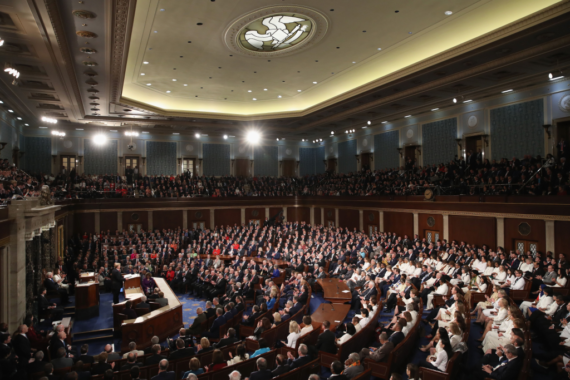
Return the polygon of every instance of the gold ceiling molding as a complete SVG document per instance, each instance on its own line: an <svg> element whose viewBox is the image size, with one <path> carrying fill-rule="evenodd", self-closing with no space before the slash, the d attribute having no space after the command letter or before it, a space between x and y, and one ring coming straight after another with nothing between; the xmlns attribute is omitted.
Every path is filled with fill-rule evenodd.
<svg viewBox="0 0 570 380"><path fill-rule="evenodd" d="M126 66L128 55L132 28L136 4L136 0L116 0L112 2L112 10L113 18L112 22L111 55L111 90L109 103L118 102L122 91Z"/></svg>
<svg viewBox="0 0 570 380"><path fill-rule="evenodd" d="M313 94L313 100L307 99L311 102L317 102L300 111L291 111L287 110L272 112L270 105L263 110L253 111L249 114L224 113L223 109L211 111L177 111L173 109L154 107L147 105L141 108L147 109L164 116L193 117L233 120L242 120L246 121L279 118L301 117L355 96L418 71L438 64L444 61L503 38L567 12L570 6L565 0L550 6L483 35L438 54L415 63L409 64L406 68L389 73L376 80L371 81L360 86L346 91L329 99L319 100L322 95ZM144 105L146 101L138 102L132 99L128 99L122 96L120 101L127 104ZM485 3L480 6L485 6L491 3ZM552 4L552 2L545 2L544 4ZM503 6L509 5L505 3Z"/></svg>

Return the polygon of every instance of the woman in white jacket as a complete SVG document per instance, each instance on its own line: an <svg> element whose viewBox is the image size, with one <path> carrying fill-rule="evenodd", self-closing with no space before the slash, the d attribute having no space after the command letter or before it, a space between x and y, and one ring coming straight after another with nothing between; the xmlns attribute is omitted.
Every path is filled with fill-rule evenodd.
<svg viewBox="0 0 570 380"><path fill-rule="evenodd" d="M300 336L301 336L300 332L300 328L297 322L295 321L291 321L289 327L289 334L287 338L287 343L283 342L287 347L295 349L296 347L297 341Z"/></svg>
<svg viewBox="0 0 570 380"><path fill-rule="evenodd" d="M528 312L529 308L533 308L534 310L538 309L544 312L548 307L548 306L554 302L552 295L552 290L548 287L545 284L540 285L541 289L535 301L531 302L532 301L525 301L521 303L520 307L521 313L522 311L523 316L528 317Z"/></svg>
<svg viewBox="0 0 570 380"><path fill-rule="evenodd" d="M501 285L500 283L503 282L505 282L507 278L507 272L505 271L505 267L502 265L500 265L497 273L494 277L493 280L494 284Z"/></svg>
<svg viewBox="0 0 570 380"><path fill-rule="evenodd" d="M478 341L482 342L489 331L495 326L499 326L508 316L508 302L505 298L501 298L498 302L499 307L496 313L490 316L485 318L485 330L482 336Z"/></svg>
<svg viewBox="0 0 570 380"><path fill-rule="evenodd" d="M484 352L491 349L495 349L499 346L509 344L511 335L513 329L517 328L518 329L524 330L525 324L524 320L519 318L514 318L511 314L511 317L507 320L496 330L490 331L484 339L482 347Z"/></svg>

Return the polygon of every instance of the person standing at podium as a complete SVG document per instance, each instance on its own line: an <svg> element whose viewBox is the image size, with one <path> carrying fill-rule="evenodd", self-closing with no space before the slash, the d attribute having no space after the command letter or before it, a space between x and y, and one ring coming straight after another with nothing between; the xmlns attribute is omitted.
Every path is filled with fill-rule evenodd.
<svg viewBox="0 0 570 380"><path fill-rule="evenodd" d="M113 299L113 303L115 304L119 303L119 298L120 290L123 286L124 279L120 271L121 267L121 263L115 263L114 268L112 271L111 276L112 285Z"/></svg>

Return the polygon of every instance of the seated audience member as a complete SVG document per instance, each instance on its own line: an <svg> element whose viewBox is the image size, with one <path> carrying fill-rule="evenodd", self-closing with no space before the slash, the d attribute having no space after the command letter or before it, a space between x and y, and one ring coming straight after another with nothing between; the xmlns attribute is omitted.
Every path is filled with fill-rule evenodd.
<svg viewBox="0 0 570 380"><path fill-rule="evenodd" d="M212 363L209 365L204 367L207 373L208 372L212 372L218 370L227 366L227 364L223 356L222 351L218 349L214 349L212 356Z"/></svg>
<svg viewBox="0 0 570 380"><path fill-rule="evenodd" d="M182 377L182 379L187 379L190 374L194 374L196 376L200 375L206 372L204 370L201 366L199 359L194 357L194 358L190 359L189 366L189 370L184 373Z"/></svg>

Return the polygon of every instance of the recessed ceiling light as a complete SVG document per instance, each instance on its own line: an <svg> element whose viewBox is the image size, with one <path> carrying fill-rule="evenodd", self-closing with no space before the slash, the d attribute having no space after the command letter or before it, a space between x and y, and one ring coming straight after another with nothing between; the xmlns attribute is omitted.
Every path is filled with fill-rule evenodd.
<svg viewBox="0 0 570 380"><path fill-rule="evenodd" d="M75 129L79 131L84 130L83 128L77 128Z"/></svg>
<svg viewBox="0 0 570 380"><path fill-rule="evenodd" d="M508 93L513 91L513 89L509 89L507 90L501 92L503 93Z"/></svg>
<svg viewBox="0 0 570 380"><path fill-rule="evenodd" d="M322 139L320 139L318 140L322 142Z"/></svg>
<svg viewBox="0 0 570 380"><path fill-rule="evenodd" d="M159 32L155 30L154 33L158 33Z"/></svg>
<svg viewBox="0 0 570 380"><path fill-rule="evenodd" d="M368 121L367 124L370 125L371 125L371 121Z"/></svg>
<svg viewBox="0 0 570 380"><path fill-rule="evenodd" d="M195 136L196 138L200 138L200 133L196 133Z"/></svg>
<svg viewBox="0 0 570 380"><path fill-rule="evenodd" d="M0 104L3 104L4 102L0 100Z"/></svg>
<svg viewBox="0 0 570 380"><path fill-rule="evenodd" d="M118 132L118 130L110 130L110 132Z"/></svg>
<svg viewBox="0 0 570 380"><path fill-rule="evenodd" d="M383 121L382 124L386 124L387 122L388 121Z"/></svg>
<svg viewBox="0 0 570 380"><path fill-rule="evenodd" d="M313 84L317 84L317 82L315 81L313 81Z"/></svg>
<svg viewBox="0 0 570 380"><path fill-rule="evenodd" d="M160 9L161 12L166 10L164 9Z"/></svg>
<svg viewBox="0 0 570 380"><path fill-rule="evenodd" d="M565 77L563 76L560 76L552 78L549 80L554 81L559 79L563 79Z"/></svg>
<svg viewBox="0 0 570 380"><path fill-rule="evenodd" d="M142 131L143 134L147 134L150 132L146 131Z"/></svg>
<svg viewBox="0 0 570 380"><path fill-rule="evenodd" d="M334 135L334 131L331 131L331 135Z"/></svg>
<svg viewBox="0 0 570 380"><path fill-rule="evenodd" d="M184 84L184 86L188 86L188 84Z"/></svg>
<svg viewBox="0 0 570 380"><path fill-rule="evenodd" d="M143 61L143 65L144 63L145 65L150 63L147 61Z"/></svg>
<svg viewBox="0 0 570 380"><path fill-rule="evenodd" d="M413 33L411 31L407 33L411 35Z"/></svg>
<svg viewBox="0 0 570 380"><path fill-rule="evenodd" d="M298 92L301 92L303 90L298 90Z"/></svg>
<svg viewBox="0 0 570 380"><path fill-rule="evenodd" d="M462 103L468 103L474 101L470 99L468 100L466 100Z"/></svg>
<svg viewBox="0 0 570 380"><path fill-rule="evenodd" d="M279 138L276 138L276 141L279 141Z"/></svg>
<svg viewBox="0 0 570 380"><path fill-rule="evenodd" d="M151 86L151 83L148 83L145 85L150 86Z"/></svg>
<svg viewBox="0 0 570 380"><path fill-rule="evenodd" d="M435 109L431 109L431 111L436 111L440 109L438 108L433 108Z"/></svg>
<svg viewBox="0 0 570 380"><path fill-rule="evenodd" d="M254 98L251 100L255 101L258 99Z"/></svg>
<svg viewBox="0 0 570 380"><path fill-rule="evenodd" d="M278 98L282 98L282 96L280 95L278 95Z"/></svg>
<svg viewBox="0 0 570 380"><path fill-rule="evenodd" d="M23 125L28 126L30 125L26 123Z"/></svg>
<svg viewBox="0 0 570 380"><path fill-rule="evenodd" d="M144 73L139 74L143 76L146 74Z"/></svg>
<svg viewBox="0 0 570 380"><path fill-rule="evenodd" d="M406 115L405 118L408 118L412 116L413 115Z"/></svg>
<svg viewBox="0 0 570 380"><path fill-rule="evenodd" d="M14 111L10 109L9 108L8 112L13 113L14 113Z"/></svg>
<svg viewBox="0 0 570 380"><path fill-rule="evenodd" d="M227 133L226 135L225 133L223 136L223 139L227 139L228 137Z"/></svg>
<svg viewBox="0 0 570 380"><path fill-rule="evenodd" d="M448 16L453 14L453 12L451 11L446 11L445 14L446 15Z"/></svg>
<svg viewBox="0 0 570 380"><path fill-rule="evenodd" d="M248 93L251 93L252 91L253 90L248 90Z"/></svg>
<svg viewBox="0 0 570 380"><path fill-rule="evenodd" d="M268 91L268 89L264 89L264 91Z"/></svg>
<svg viewBox="0 0 570 380"><path fill-rule="evenodd" d="M380 51L383 49L381 48L376 49L379 51Z"/></svg>
<svg viewBox="0 0 570 380"><path fill-rule="evenodd" d="M357 62L355 61L351 62L354 64Z"/></svg>
<svg viewBox="0 0 570 380"><path fill-rule="evenodd" d="M17 117L17 120L22 120L22 118L21 117Z"/></svg>
<svg viewBox="0 0 570 380"><path fill-rule="evenodd" d="M457 98L453 98L453 103L457 103Z"/></svg>
<svg viewBox="0 0 570 380"><path fill-rule="evenodd" d="M172 79L172 81L177 81L177 79Z"/></svg>
<svg viewBox="0 0 570 380"><path fill-rule="evenodd" d="M179 133L178 132L174 132L173 135L179 135Z"/></svg>
<svg viewBox="0 0 570 380"><path fill-rule="evenodd" d="M44 126L40 126L39 129L46 129L48 128Z"/></svg>
<svg viewBox="0 0 570 380"><path fill-rule="evenodd" d="M167 93L171 93L171 91L169 90L167 91L165 92Z"/></svg>

